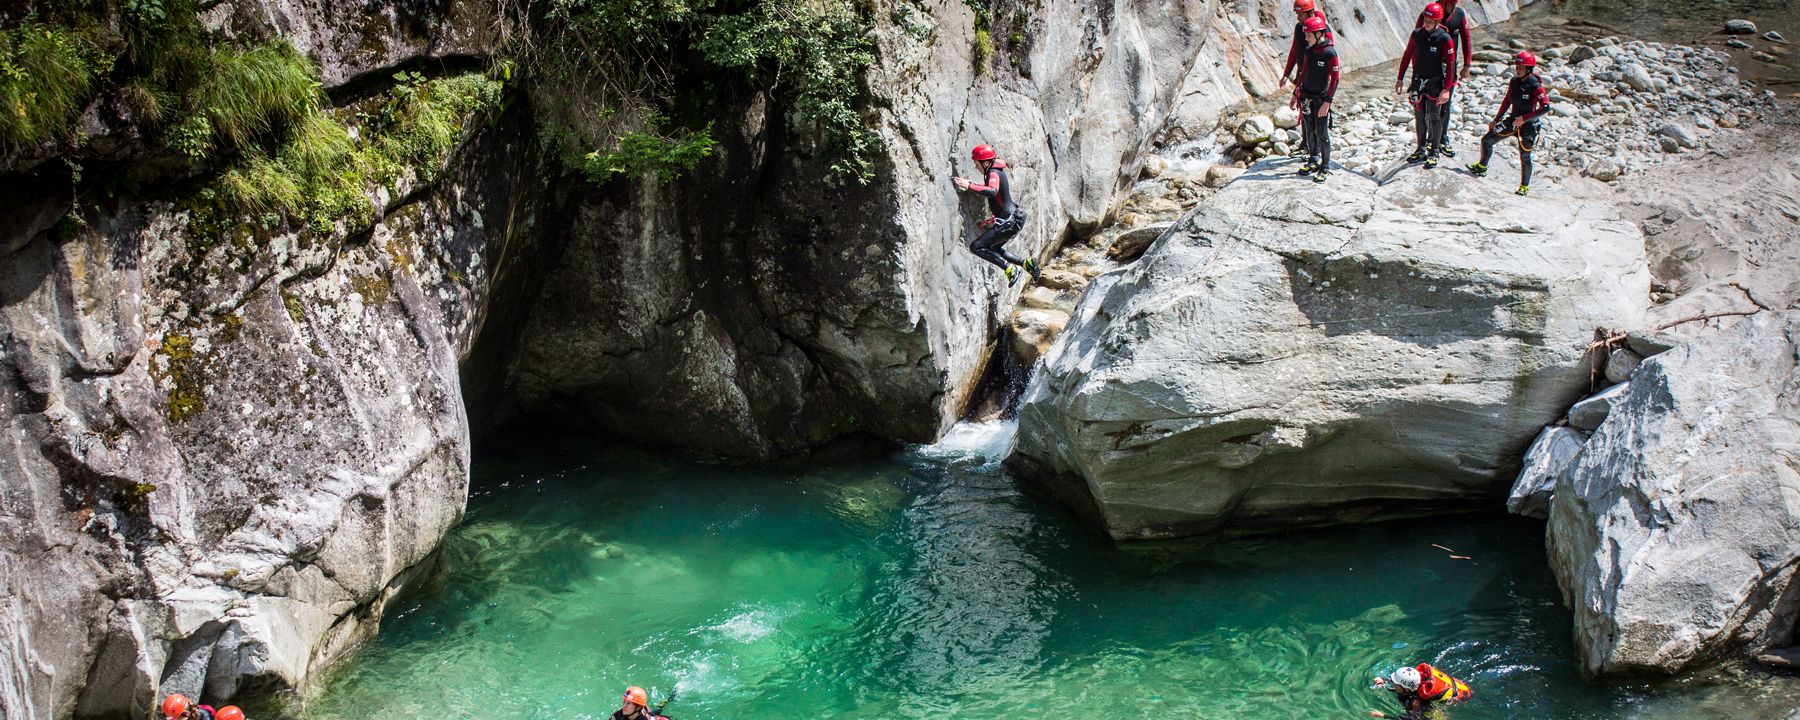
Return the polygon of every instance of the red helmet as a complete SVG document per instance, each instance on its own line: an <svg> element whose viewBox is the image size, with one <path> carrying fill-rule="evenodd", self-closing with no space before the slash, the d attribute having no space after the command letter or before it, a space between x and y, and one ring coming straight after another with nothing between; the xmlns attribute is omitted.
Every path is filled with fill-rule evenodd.
<svg viewBox="0 0 1800 720"><path fill-rule="evenodd" d="M992 160L997 156L996 152L992 146L987 144L980 144L971 149L971 160L980 161Z"/></svg>
<svg viewBox="0 0 1800 720"><path fill-rule="evenodd" d="M191 702L183 695L176 693L167 696L162 704L162 713L164 717L170 719L179 718L185 714L191 706Z"/></svg>
<svg viewBox="0 0 1800 720"><path fill-rule="evenodd" d="M1293 8L1296 13L1304 13L1313 11L1315 8L1314 0L1295 0Z"/></svg>
<svg viewBox="0 0 1800 720"><path fill-rule="evenodd" d="M214 714L214 720L245 720L245 716L242 710L236 706L230 705L218 709Z"/></svg>
<svg viewBox="0 0 1800 720"><path fill-rule="evenodd" d="M629 701L641 707L647 707L648 701L648 697L646 692L642 687L632 686L627 688L622 699ZM986 145L978 146L978 150Z"/></svg>
<svg viewBox="0 0 1800 720"><path fill-rule="evenodd" d="M1434 2L1426 6L1424 10L1425 17L1435 20L1442 20L1445 16L1445 11L1442 5Z"/></svg>
<svg viewBox="0 0 1800 720"><path fill-rule="evenodd" d="M1522 51L1516 56L1515 63L1519 65L1534 67L1537 65L1537 59L1535 55L1528 51Z"/></svg>
<svg viewBox="0 0 1800 720"><path fill-rule="evenodd" d="M1303 28L1305 32L1323 32L1327 30L1327 21L1322 17L1314 15L1305 20L1303 24Z"/></svg>

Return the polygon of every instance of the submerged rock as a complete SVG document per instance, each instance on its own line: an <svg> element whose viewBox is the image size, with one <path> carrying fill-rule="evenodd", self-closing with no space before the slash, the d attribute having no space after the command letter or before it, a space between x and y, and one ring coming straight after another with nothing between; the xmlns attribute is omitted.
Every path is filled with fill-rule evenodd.
<svg viewBox="0 0 1800 720"><path fill-rule="evenodd" d="M1788 644L1795 623L1790 584L1800 561L1800 463L1791 452L1800 445L1800 372L1796 372L1800 314L1764 312L1713 336L1698 339L1645 361L1607 419L1590 438L1576 466L1558 480L1552 501L1547 543L1551 564L1575 619L1575 638L1584 671L1595 676L1675 673L1741 650Z"/></svg>
<svg viewBox="0 0 1800 720"><path fill-rule="evenodd" d="M1456 175L1413 173L1381 188L1351 178L1317 186L1271 168L1252 172L1191 215L1135 266L1098 278L1024 398L1014 467L1094 511L1115 538L1142 538L1189 534L1227 526L1274 527L1415 514L1501 489L1516 471L1518 454L1588 386L1587 346L1595 327L1632 327L1649 288L1639 231L1606 209L1572 203L1525 201Z"/></svg>

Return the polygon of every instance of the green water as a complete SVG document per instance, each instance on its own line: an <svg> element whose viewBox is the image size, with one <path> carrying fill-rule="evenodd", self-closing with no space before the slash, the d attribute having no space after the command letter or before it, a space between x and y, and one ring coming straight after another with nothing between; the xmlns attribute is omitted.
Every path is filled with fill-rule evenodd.
<svg viewBox="0 0 1800 720"><path fill-rule="evenodd" d="M802 469L755 470L621 448L572 449L481 463L467 519L444 546L444 573L422 591L395 604L381 635L315 697L285 709L301 718L604 718L628 683L681 694L668 713L680 719L832 718L1092 718L1096 717L1353 718L1392 704L1366 687L1369 676L1404 662L1431 661L1470 681L1478 694L1455 718L1769 717L1797 688L1790 679L1751 678L1659 688L1587 686L1575 678L1566 614L1543 560L1540 524L1501 516L1469 517L1213 543L1116 548L1060 510L1022 493L994 466L1003 427L963 427L946 445Z"/></svg>

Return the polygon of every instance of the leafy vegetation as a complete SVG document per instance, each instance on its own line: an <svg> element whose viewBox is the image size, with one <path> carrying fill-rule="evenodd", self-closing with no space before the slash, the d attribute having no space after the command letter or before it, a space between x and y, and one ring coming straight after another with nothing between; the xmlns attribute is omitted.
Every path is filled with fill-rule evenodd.
<svg viewBox="0 0 1800 720"><path fill-rule="evenodd" d="M681 71L769 88L791 100L798 115L812 123L832 155L831 174L860 182L870 180L877 141L856 108L863 97L860 74L874 59L867 13L851 0L550 0L549 25L521 50L522 61L554 88L539 108L545 123L545 143L597 181L619 176L671 177L692 167L715 149L705 110L717 95L715 86L680 89ZM687 67L670 67L671 59L687 61Z"/></svg>
<svg viewBox="0 0 1800 720"><path fill-rule="evenodd" d="M28 20L18 27L0 32L0 147L35 145L52 139L65 131L88 98L95 77L106 72L112 58L102 49L93 33L49 26L34 20Z"/></svg>

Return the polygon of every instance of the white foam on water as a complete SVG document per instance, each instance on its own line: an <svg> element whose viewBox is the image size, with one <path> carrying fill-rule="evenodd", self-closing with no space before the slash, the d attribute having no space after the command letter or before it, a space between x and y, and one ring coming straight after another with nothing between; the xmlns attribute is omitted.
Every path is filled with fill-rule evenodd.
<svg viewBox="0 0 1800 720"><path fill-rule="evenodd" d="M916 446L915 451L921 456L938 459L973 459L993 463L1001 462L1011 452L1016 436L1018 422L1015 418L977 422L962 422L957 424L942 438L934 444Z"/></svg>
<svg viewBox="0 0 1800 720"><path fill-rule="evenodd" d="M763 609L754 609L738 613L726 620L708 628L728 639L740 643L751 643L766 637L775 632L780 618L773 612Z"/></svg>

